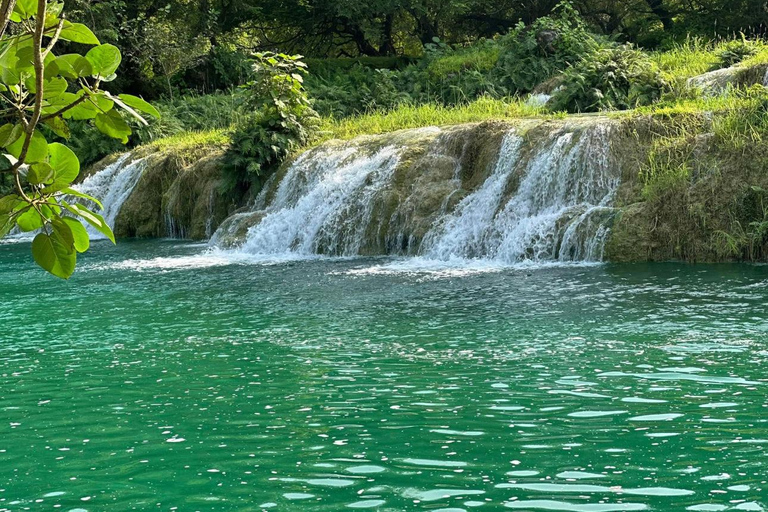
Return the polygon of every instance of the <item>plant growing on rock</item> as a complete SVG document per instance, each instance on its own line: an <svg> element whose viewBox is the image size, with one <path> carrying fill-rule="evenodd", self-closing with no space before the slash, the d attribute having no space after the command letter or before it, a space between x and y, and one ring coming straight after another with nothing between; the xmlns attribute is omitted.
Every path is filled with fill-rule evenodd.
<svg viewBox="0 0 768 512"><path fill-rule="evenodd" d="M495 72L511 93L523 93L530 92L539 84L546 81L591 53L607 44L590 31L578 12L569 1L562 1L555 9L552 15L538 19L528 27L521 23L501 40L501 50Z"/></svg>
<svg viewBox="0 0 768 512"><path fill-rule="evenodd" d="M742 33L741 38L728 41L718 46L715 52L718 62L716 69L724 68L733 66L757 54L761 50L761 45L755 41L748 40Z"/></svg>
<svg viewBox="0 0 768 512"><path fill-rule="evenodd" d="M624 110L649 105L659 99L667 86L657 65L644 53L627 45L599 50L567 70L563 75L562 84L553 97L549 106L553 111L584 112L595 112L607 110Z"/></svg>
<svg viewBox="0 0 768 512"><path fill-rule="evenodd" d="M254 55L253 69L256 79L243 87L245 95L245 108L255 113L241 123L233 134L230 155L229 167L237 181L251 181L266 174L267 170L274 168L293 150L308 142L313 129L318 123L318 116L312 108L303 85L307 69L300 56L270 53L259 53Z"/></svg>
<svg viewBox="0 0 768 512"><path fill-rule="evenodd" d="M70 188L80 173L80 163L73 151L64 144L47 142L46 134L53 133L67 140L70 133L69 120L89 120L100 132L126 143L132 131L117 107L145 124L140 112L157 115L157 111L142 99L128 95L114 95L100 89L102 84L114 80L121 61L121 53L114 45L102 44L85 25L68 22L62 14L64 3L45 0L1 0L0 6L0 172L5 180L11 176L13 193L0 197L0 238L16 227L23 232L39 231L32 243L32 256L41 267L57 277L68 279L74 272L78 254L89 249L89 236L81 221L87 222L114 242L112 231L102 217L76 200L82 199L100 206L99 201ZM57 56L53 51L60 40L90 46L89 51L83 55L73 53Z"/></svg>

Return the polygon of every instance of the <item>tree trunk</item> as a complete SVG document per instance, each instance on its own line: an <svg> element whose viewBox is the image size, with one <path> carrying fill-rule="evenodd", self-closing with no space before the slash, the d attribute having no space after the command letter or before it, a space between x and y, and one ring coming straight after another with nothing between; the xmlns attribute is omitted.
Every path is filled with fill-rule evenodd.
<svg viewBox="0 0 768 512"><path fill-rule="evenodd" d="M663 0L645 0L652 13L658 17L663 26L666 31L673 29L673 21L671 13L665 6Z"/></svg>
<svg viewBox="0 0 768 512"><path fill-rule="evenodd" d="M396 51L393 34L394 30L394 15L390 14L387 15L384 23L382 41L380 49L380 53L384 55L395 55Z"/></svg>

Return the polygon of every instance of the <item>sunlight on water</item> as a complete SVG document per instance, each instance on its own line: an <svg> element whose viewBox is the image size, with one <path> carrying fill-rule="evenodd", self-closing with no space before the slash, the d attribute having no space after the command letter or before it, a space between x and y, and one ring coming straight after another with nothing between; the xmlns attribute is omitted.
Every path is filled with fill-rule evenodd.
<svg viewBox="0 0 768 512"><path fill-rule="evenodd" d="M242 260L192 244L165 242L96 243L71 282L59 283L31 267L25 243L0 247L0 320L4 326L0 344L0 511L321 511L356 510L469 512L475 510L567 511L766 511L768 325L764 320L766 291L767 266L608 265L513 268L461 260L442 267L428 260L356 259ZM42 297L34 292L44 283L52 292Z"/></svg>

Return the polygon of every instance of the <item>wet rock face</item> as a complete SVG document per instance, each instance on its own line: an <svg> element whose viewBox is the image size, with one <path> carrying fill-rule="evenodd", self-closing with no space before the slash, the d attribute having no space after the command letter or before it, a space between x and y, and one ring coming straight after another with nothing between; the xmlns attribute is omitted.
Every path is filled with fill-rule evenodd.
<svg viewBox="0 0 768 512"><path fill-rule="evenodd" d="M221 223L239 206L240 198L223 191L222 182L222 151L212 151L210 155L188 162L184 156L171 151L146 156L146 166L140 179L129 197L122 206L116 220L115 227L116 236L123 238L134 237L158 238L169 237L202 240L210 238ZM142 157L143 150L139 150L134 157Z"/></svg>

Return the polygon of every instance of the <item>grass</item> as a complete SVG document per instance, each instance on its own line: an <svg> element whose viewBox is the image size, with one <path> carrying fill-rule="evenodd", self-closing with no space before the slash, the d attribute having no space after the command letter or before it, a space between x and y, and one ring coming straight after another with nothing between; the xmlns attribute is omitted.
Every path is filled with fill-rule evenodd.
<svg viewBox="0 0 768 512"><path fill-rule="evenodd" d="M524 101L517 99L493 99L485 97L464 105L453 107L431 104L417 106L409 105L402 105L392 110L384 112L375 112L343 119L323 119L320 142L331 139L349 139L362 135L372 135L392 132L398 130L431 126L442 126L478 122L497 119L509 119L539 116L545 114L544 109L527 105Z"/></svg>
<svg viewBox="0 0 768 512"><path fill-rule="evenodd" d="M493 69L499 58L501 49L497 46L486 46L473 47L437 58L428 65L427 70L433 78L444 78L451 74L457 74L468 70L472 70L482 72L487 72Z"/></svg>
<svg viewBox="0 0 768 512"><path fill-rule="evenodd" d="M230 142L229 130L219 129L204 131L189 131L156 140L147 145L147 147L161 151L169 150L182 151L190 151L202 148L219 147L226 147Z"/></svg>
<svg viewBox="0 0 768 512"><path fill-rule="evenodd" d="M683 83L693 77L710 71L718 65L718 58L716 54L714 45L700 39L690 39L684 43L676 45L669 50L662 52L656 52L651 55L652 60L658 65L668 83Z"/></svg>

